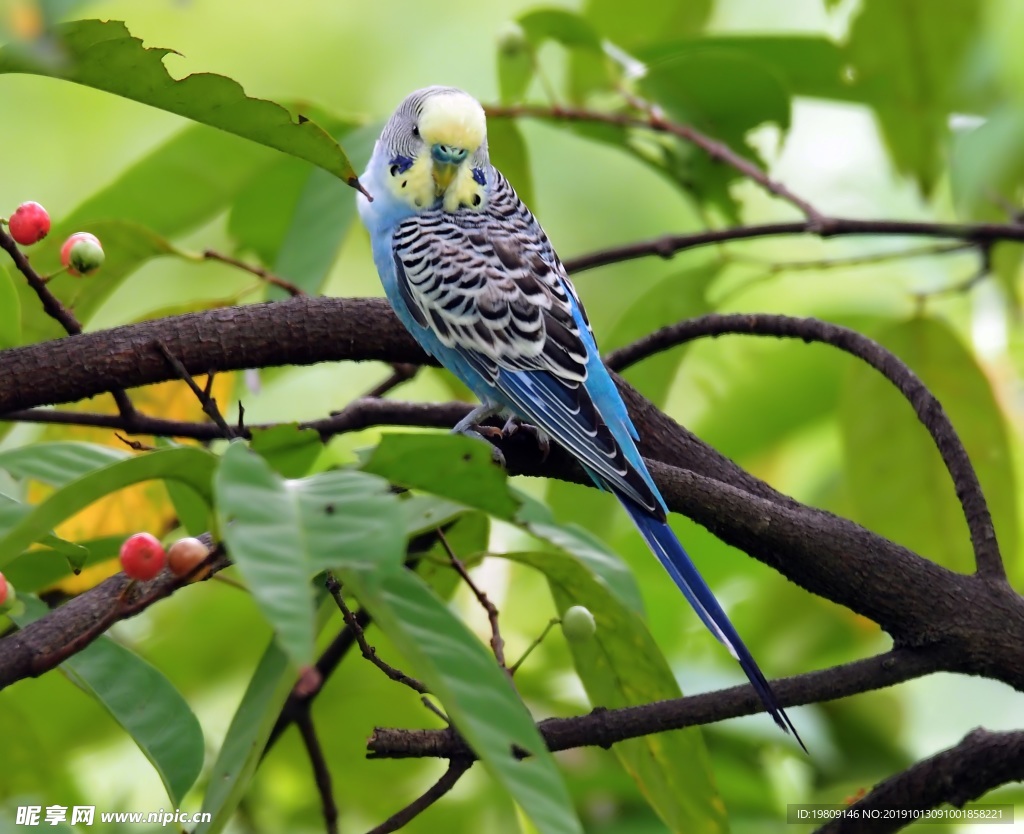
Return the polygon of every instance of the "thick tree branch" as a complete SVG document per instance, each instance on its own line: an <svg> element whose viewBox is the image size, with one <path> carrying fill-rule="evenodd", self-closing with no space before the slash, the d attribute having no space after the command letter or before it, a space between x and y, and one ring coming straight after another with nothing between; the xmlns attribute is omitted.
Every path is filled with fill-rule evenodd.
<svg viewBox="0 0 1024 834"><path fill-rule="evenodd" d="M759 558L805 588L877 621L902 645L944 647L947 669L991 676L1024 690L1024 604L1008 586L952 573L848 521L806 506L778 493L707 446L653 406L626 383L620 387L643 440L642 450L671 509L689 515L725 540ZM403 330L383 299L298 299L192 314L7 351L0 355L0 368L9 384L0 386L0 410L78 399L103 390L109 379L132 385L161 381L171 375L164 358L151 348L155 338L163 341L190 373L338 359L371 359L388 362L426 362L426 357ZM501 444L512 473L590 482L574 460L556 448L544 462L533 443L517 434ZM334 418L359 428L389 409L406 425L420 420L435 425L446 408L450 417L465 413L465 405L417 406L369 400L344 410ZM7 683L27 673L0 674Z"/></svg>
<svg viewBox="0 0 1024 834"><path fill-rule="evenodd" d="M653 355L698 338L731 334L771 336L828 344L861 359L886 377L908 401L923 425L931 435L953 482L967 522L979 574L997 581L1005 581L1006 575L989 509L974 468L956 431L940 403L911 369L895 355L873 340L848 328L814 319L762 314L712 314L665 327L608 355L605 363L614 370L619 371Z"/></svg>
<svg viewBox="0 0 1024 834"><path fill-rule="evenodd" d="M916 820L915 816L887 817L890 812L925 812L947 803L957 808L999 786L1014 781L1024 781L1024 732L992 732L979 728L969 733L959 744L915 764L906 770L878 784L864 797L851 806L850 810L859 814L838 819L818 829L818 834L844 834L868 830L872 832L894 832ZM877 816L866 817L867 812L877 812ZM965 817L963 822L971 822L970 817ZM922 816L920 821L927 822L927 817ZM982 823L995 821L978 819Z"/></svg>

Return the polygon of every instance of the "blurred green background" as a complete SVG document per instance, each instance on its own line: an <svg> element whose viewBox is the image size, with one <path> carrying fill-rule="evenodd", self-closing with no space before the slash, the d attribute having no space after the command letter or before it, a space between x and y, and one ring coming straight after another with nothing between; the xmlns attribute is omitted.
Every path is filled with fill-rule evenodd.
<svg viewBox="0 0 1024 834"><path fill-rule="evenodd" d="M773 175L828 215L927 220L1008 220L1022 208L1024 125L1024 7L1013 0L789 0L660 0L496 3L310 0L284 5L256 0L172 0L36 3L1 1L5 39L50 19L120 19L148 45L174 49L165 62L172 75L215 71L239 81L248 93L321 114L328 123L364 125L340 141L360 169L380 123L410 90L432 84L453 84L492 104L526 71L524 100L614 104L615 90L592 81L596 57L564 34L539 36L527 70L520 70L535 33L519 16L542 8L572 11L598 35L650 63L639 87L681 117L763 161ZM944 403L980 471L1013 583L1021 588L1020 504L1023 344L1020 315L1020 246L999 244L990 275L965 287L981 264L976 250L854 264L816 262L906 251L921 243L906 239L786 237L691 250L665 261L652 258L581 273L575 281L604 351L679 319L716 310L810 315L855 327L901 354ZM972 569L967 531L948 478L908 405L856 361L826 347L731 336L672 351L626 372L626 377L702 438L777 488L807 503L841 513L956 570ZM365 232L352 217L353 192L336 182L323 186L324 204L302 207L332 224L337 240L312 249L291 224L311 168L266 149L106 93L45 78L4 74L0 79L0 214L31 198L62 220L191 130L201 170L176 188L120 195L106 216L148 224L190 252L209 248L261 258L285 277L308 274L325 295L380 295ZM937 675L889 690L790 712L813 755L805 757L761 715L704 729L714 774L734 832L782 831L788 802L837 802L959 739L972 728L1019 729L1023 696L992 681ZM563 259L612 245L707 227L798 218L793 209L686 147L633 136L625 140L549 122L521 119L518 136L503 121L493 152L543 223ZM0 798L6 807L38 802L155 811L168 800L145 758L98 704L54 673L0 692ZM179 594L112 631L171 678L201 719L211 762L270 631L245 593L213 581ZM795 674L877 653L890 643L875 625L810 595L680 517L672 522L769 677ZM314 708L336 787L343 831L368 830L440 775L439 764L364 760L364 744L374 726L422 726L426 718L416 698L352 656ZM607 495L562 483L523 482L563 520L582 523L628 561L640 582L652 631L687 693L740 683L740 671L708 636ZM228 266L164 257L141 262L89 315L88 330L173 312L263 299L265 287ZM364 364L270 370L239 385L249 423L322 418L387 376L386 367ZM317 831L323 829L308 762L293 729L262 765L229 831ZM588 831L641 834L665 829L609 752L585 749L558 756ZM554 612L541 577L500 560L477 571L501 610L510 658L522 651ZM446 800L409 826L408 831L522 831L511 806L477 767ZM537 717L572 714L589 708L558 633L530 659L516 680ZM461 391L444 373L429 370L399 392L401 399L447 400ZM108 441L110 436L19 426L3 437L3 448L69 436ZM320 461L344 462L380 436L374 431L336 438ZM482 634L487 624L468 593L453 602ZM990 801L1023 802L1021 791L1003 790ZM202 799L205 776L185 804L195 810ZM510 546L505 528L495 528L492 546ZM160 226L161 210L190 218Z"/></svg>

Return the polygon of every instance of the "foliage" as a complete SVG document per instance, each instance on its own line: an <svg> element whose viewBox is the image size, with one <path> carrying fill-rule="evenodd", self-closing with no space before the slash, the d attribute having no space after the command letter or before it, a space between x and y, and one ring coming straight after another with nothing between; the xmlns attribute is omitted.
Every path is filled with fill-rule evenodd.
<svg viewBox="0 0 1024 834"><path fill-rule="evenodd" d="M508 480L481 443L439 434L363 428L328 439L301 424L349 406L384 380L410 400L446 400L466 393L442 372L349 363L222 373L209 381L226 428L264 424L247 440L172 443L129 449L107 428L0 422L0 567L25 601L3 619L14 630L115 573L118 542L147 525L163 540L209 532L233 563L209 581L190 583L66 658L54 671L0 693L0 725L9 753L0 765L0 814L25 805L96 805L98 811L180 808L214 814L195 831L321 830L321 803L298 732L274 729L296 686L346 625L324 582L336 575L346 601L373 619L366 636L382 658L416 680L481 761L454 794L409 823L407 831L779 831L787 803L837 803L956 740L976 724L1013 727L1013 705L993 681L925 679L905 688L792 711L813 755L805 757L763 717L647 735L601 750L586 746L556 757L547 750L535 720L665 700L739 681L731 660L704 632L606 494L566 481ZM451 80L491 103L490 153L547 227L563 257L684 231L791 220L799 208L778 181L826 213L943 222L1019 220L1024 179L1018 153L1024 122L1017 43L1024 20L995 0L872 0L791 4L770 21L755 0L455 4L443 14L396 0L345 9L324 0L283 15L270 4L22 2L0 10L0 98L5 116L0 214L31 198L49 205L55 228L29 255L51 294L91 332L158 317L281 298L288 292L347 296L380 294L364 234L354 228L354 181L389 110L408 89ZM679 319L710 313L780 312L823 318L869 335L904 360L945 406L981 480L1011 582L1021 583L1019 395L1023 375L1019 243L968 241L953 252L867 235L831 241L805 236L732 243L583 272L575 279L602 347L616 349ZM744 468L800 501L845 516L951 570L969 574L975 560L956 490L931 439L903 398L870 367L822 346L728 337L664 352L623 374L653 402ZM804 592L680 516L672 521L769 676L807 672L880 652L888 640L874 623ZM363 760L374 727L442 727L419 698L351 651L312 712L346 831L370 827L416 797L440 774L430 760ZM0 263L0 352L65 336L13 262ZM129 394L141 412L171 420L199 420L196 394L180 381ZM97 276L76 279L59 271L60 242L75 230L98 235L108 258ZM592 641L567 642L556 630L532 647L550 619L574 604L589 607L598 626ZM514 678L496 662L495 635L457 564L467 564L497 610L508 666L529 652ZM724 158L670 130L651 130L647 106L735 151ZM103 398L62 410L119 413ZM567 120L566 107L606 116Z"/></svg>

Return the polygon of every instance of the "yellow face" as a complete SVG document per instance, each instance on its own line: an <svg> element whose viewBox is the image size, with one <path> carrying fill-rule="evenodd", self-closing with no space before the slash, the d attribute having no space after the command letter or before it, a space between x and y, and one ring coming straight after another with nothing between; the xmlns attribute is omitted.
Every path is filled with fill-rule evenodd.
<svg viewBox="0 0 1024 834"><path fill-rule="evenodd" d="M452 92L435 95L425 100L419 122L420 136L429 147L439 144L464 149L472 156L482 145L486 136L486 123L483 108L471 97L463 93Z"/></svg>
<svg viewBox="0 0 1024 834"><path fill-rule="evenodd" d="M486 121L483 109L475 99L463 93L453 91L433 95L424 102L417 126L424 147L409 169L400 176L391 178L391 186L397 195L418 208L425 208L433 204L438 197L442 197L445 210L453 212L461 208L479 209L483 206L484 187L473 178L473 157L486 140ZM463 158L456 162L438 160L432 152L439 147L456 154L465 152Z"/></svg>

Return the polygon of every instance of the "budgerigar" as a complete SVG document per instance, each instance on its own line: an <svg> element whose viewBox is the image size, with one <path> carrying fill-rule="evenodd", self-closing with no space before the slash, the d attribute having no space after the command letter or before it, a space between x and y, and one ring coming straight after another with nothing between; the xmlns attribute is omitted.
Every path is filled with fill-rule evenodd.
<svg viewBox="0 0 1024 834"><path fill-rule="evenodd" d="M502 174L489 161L484 110L474 98L453 87L431 87L413 92L400 104L382 131L362 181L374 199L358 196L360 215L371 235L374 258L385 292L400 320L424 349L465 383L482 401L454 430L466 432L490 416L505 412L533 426L577 458L595 482L618 497L651 549L709 629L737 659L770 714L783 729L797 734L755 661L667 523L667 508L636 447L638 436L612 378L602 362L583 307L545 232Z"/></svg>

